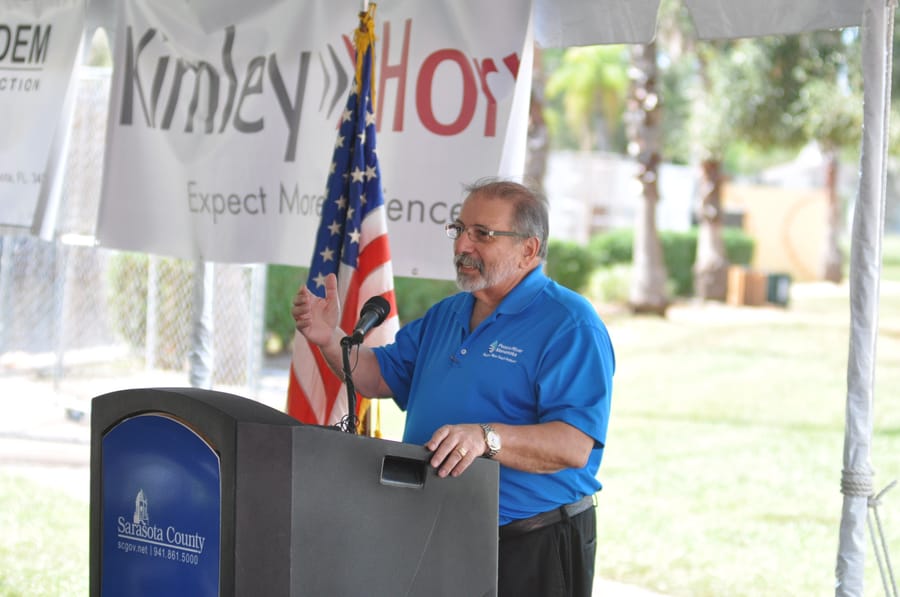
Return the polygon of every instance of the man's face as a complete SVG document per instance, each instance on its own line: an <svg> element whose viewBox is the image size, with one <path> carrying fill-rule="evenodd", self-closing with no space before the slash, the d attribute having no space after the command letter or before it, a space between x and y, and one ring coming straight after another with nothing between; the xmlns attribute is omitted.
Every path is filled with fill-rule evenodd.
<svg viewBox="0 0 900 597"><path fill-rule="evenodd" d="M458 288L465 291L474 292L500 285L518 276L519 250L521 243L519 238L507 236L488 236L483 233L489 231L513 232L512 227L513 202L500 199L484 198L476 195L468 198L464 203L457 223L467 228L454 241L454 263L456 267Z"/></svg>

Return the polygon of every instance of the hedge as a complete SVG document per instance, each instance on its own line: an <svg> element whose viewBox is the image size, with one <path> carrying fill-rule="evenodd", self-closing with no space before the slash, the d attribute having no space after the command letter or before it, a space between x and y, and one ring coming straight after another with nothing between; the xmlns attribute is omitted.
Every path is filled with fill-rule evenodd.
<svg viewBox="0 0 900 597"><path fill-rule="evenodd" d="M267 333L273 334L279 338L283 347L289 349L294 336L295 325L291 312L292 301L300 286L306 282L308 272L308 268L283 265L269 265L267 271L266 286L265 328Z"/></svg>
<svg viewBox="0 0 900 597"><path fill-rule="evenodd" d="M632 263L633 232L628 228L597 234L586 245L555 239L549 242L546 269L549 277L579 293L586 292L592 275L597 269ZM294 334L294 323L290 313L290 305L299 285L305 282L307 269L298 267L271 265L267 275L266 330L280 337L285 347L289 347ZM698 232L696 228L685 232L663 231L659 233L669 277L678 296L690 296L693 292L693 266L695 259ZM455 282L415 278L394 278L395 290L401 324L421 317L431 305L445 297L458 292ZM754 247L753 239L740 229L723 228L723 239L729 261L737 265L750 265Z"/></svg>
<svg viewBox="0 0 900 597"><path fill-rule="evenodd" d="M694 228L687 231L660 231L659 235L669 279L673 281L676 296L691 296L693 292L693 267L696 256L698 229ZM632 262L633 231L629 229L622 229L594 235L588 244L590 253L595 256L597 267L604 267ZM724 227L722 233L726 254L730 263L736 265L749 265L752 259L754 248L754 239L739 228Z"/></svg>

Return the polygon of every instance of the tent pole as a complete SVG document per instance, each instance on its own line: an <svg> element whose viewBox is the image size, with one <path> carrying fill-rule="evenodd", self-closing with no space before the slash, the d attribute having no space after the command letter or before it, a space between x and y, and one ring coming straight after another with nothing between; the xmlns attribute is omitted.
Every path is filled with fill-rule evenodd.
<svg viewBox="0 0 900 597"><path fill-rule="evenodd" d="M873 425L874 380L886 188L887 140L890 99L891 59L886 49L892 47L894 0L865 0L861 30L864 83L864 110L859 192L856 203L852 228L850 270L850 300L851 330L848 360L845 432L841 490L844 494L836 570L835 597L861 597L864 593L863 586L867 517L870 498L874 496L870 456Z"/></svg>

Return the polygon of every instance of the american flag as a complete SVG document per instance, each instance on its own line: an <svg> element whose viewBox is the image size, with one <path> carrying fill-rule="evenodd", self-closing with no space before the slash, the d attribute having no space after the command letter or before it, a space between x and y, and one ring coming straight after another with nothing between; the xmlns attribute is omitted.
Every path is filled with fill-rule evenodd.
<svg viewBox="0 0 900 597"><path fill-rule="evenodd" d="M377 345L390 342L399 326L396 305L381 179L375 146L376 134L371 83L373 79L374 51L374 3L367 12L360 12L360 26L355 35L357 73L341 121L335 144L322 213L306 287L319 296L324 296L324 279L330 273L337 274L342 313L340 326L346 335L350 333L359 317L361 307L372 296L381 295L391 304L390 317L367 336L366 344ZM316 347L311 345L299 332L295 332L288 393L288 413L302 422L323 425L334 425L348 414L347 388L331 371ZM358 413L366 408L366 401L357 397Z"/></svg>

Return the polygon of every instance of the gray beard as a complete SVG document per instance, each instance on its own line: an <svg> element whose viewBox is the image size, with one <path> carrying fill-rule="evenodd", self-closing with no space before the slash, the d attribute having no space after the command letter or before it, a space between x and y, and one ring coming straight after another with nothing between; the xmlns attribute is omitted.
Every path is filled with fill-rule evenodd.
<svg viewBox="0 0 900 597"><path fill-rule="evenodd" d="M509 263L505 262L498 265L490 269L486 268L484 263L476 260L464 254L454 256L454 263L457 268L456 284L460 290L468 292L476 292L492 286L512 275L515 273L515 267ZM478 271L480 276L474 278L468 277L461 273L458 269L460 265L464 265L468 267L475 267Z"/></svg>

